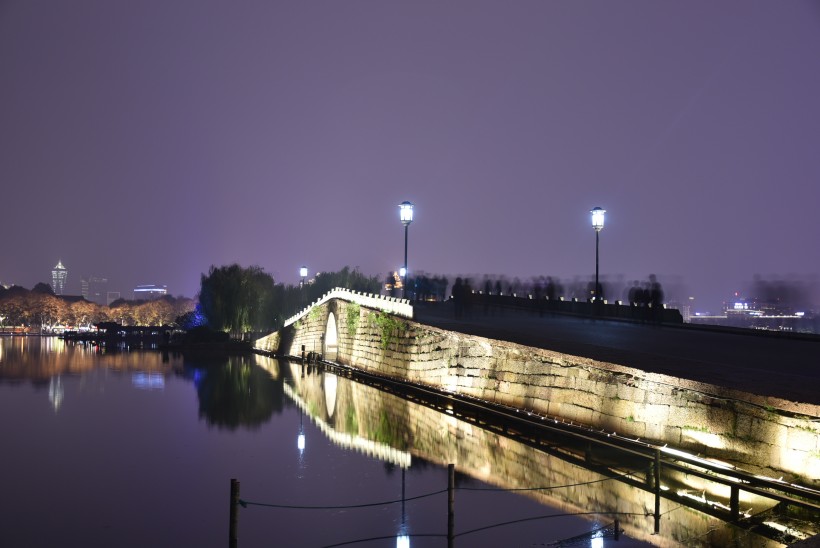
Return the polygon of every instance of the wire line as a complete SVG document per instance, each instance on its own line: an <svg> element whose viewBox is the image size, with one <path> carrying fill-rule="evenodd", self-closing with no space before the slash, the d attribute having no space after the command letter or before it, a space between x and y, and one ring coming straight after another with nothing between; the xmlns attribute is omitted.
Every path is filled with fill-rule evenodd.
<svg viewBox="0 0 820 548"><path fill-rule="evenodd" d="M368 507L383 506L405 502L429 497L447 492L447 489L439 491L407 498L381 502L352 505L318 506L311 506L289 505L257 502L247 501L240 498L239 503L244 509L248 506L256 506L276 508L291 509L316 510L343 509L361 508Z"/></svg>
<svg viewBox="0 0 820 548"><path fill-rule="evenodd" d="M580 512L576 513L566 513L538 516L503 522L474 529L462 532L453 536L458 537L474 533L493 528L525 522L558 517L565 517L589 515L607 515L605 516L620 515L653 516L652 513L618 512Z"/></svg>
<svg viewBox="0 0 820 548"><path fill-rule="evenodd" d="M618 479L634 475L644 471L640 470L636 472L627 472L623 474L585 482L556 486L525 488L499 488L489 487L485 488L477 487L456 487L457 490L472 491L493 491L497 492L502 491L508 492L527 491L552 490L587 485L607 481L614 479Z"/></svg>

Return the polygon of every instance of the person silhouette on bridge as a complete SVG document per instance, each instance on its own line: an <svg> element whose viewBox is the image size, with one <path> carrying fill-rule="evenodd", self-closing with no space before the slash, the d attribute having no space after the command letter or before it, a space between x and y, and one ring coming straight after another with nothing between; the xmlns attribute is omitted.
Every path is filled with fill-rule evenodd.
<svg viewBox="0 0 820 548"><path fill-rule="evenodd" d="M483 312L485 316L489 314L490 310L490 305L492 284L490 278L485 275L484 288L482 297L483 305Z"/></svg>
<svg viewBox="0 0 820 548"><path fill-rule="evenodd" d="M463 316L464 300L464 288L461 277L457 277L452 289L451 297L453 301L454 317L459 318Z"/></svg>
<svg viewBox="0 0 820 548"><path fill-rule="evenodd" d="M472 306L476 297L473 294L473 290L471 286L469 278L465 278L463 288L462 290L463 294L463 309L465 316L470 317L472 316Z"/></svg>
<svg viewBox="0 0 820 548"><path fill-rule="evenodd" d="M663 318L663 307L664 295L661 284L657 280L656 275L652 274L650 276L650 284L648 290L648 300L652 310L652 316L654 321L660 323Z"/></svg>
<svg viewBox="0 0 820 548"><path fill-rule="evenodd" d="M540 279L536 279L533 289L533 298L535 299L536 303L537 310L539 317L543 317L544 311L544 300L542 297L542 287Z"/></svg>

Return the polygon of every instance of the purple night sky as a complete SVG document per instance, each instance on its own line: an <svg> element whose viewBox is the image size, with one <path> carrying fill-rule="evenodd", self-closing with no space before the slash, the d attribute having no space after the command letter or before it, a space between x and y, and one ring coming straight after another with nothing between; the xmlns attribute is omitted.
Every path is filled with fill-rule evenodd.
<svg viewBox="0 0 820 548"><path fill-rule="evenodd" d="M491 273L511 275L593 276L595 236L587 212L596 205L607 209L607 224L601 235L601 274L644 280L651 273L682 278L697 302L712 306L754 276L816 279L820 268L814 208L820 206L820 3L813 1L513 1L314 2L110 1L61 2L6 0L0 4L0 162L3 248L0 281L29 287L45 281L59 259L69 268L68 293L79 294L81 276L106 276L125 297L139 283L167 284L171 294L193 296L210 264L257 264L284 283L296 283L301 263L313 272L349 266L380 276L402 263L403 235L397 204L406 199L417 205L410 230L410 268L435 273Z"/></svg>

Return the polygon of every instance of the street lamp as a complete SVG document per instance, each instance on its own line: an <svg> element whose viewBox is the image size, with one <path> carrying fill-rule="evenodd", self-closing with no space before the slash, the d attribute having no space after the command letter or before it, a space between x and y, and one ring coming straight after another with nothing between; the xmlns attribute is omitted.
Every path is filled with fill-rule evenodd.
<svg viewBox="0 0 820 548"><path fill-rule="evenodd" d="M304 286L305 280L308 274L308 270L306 266L301 266L299 270L300 275L301 279L300 284L300 288Z"/></svg>
<svg viewBox="0 0 820 548"><path fill-rule="evenodd" d="M404 263L403 286L403 298L406 298L407 274L407 258L408 236L408 228L413 220L413 204L408 201L405 201L399 204L400 212L400 219L405 229Z"/></svg>
<svg viewBox="0 0 820 548"><path fill-rule="evenodd" d="M596 302L600 300L599 289L599 234L604 226L604 218L606 211L599 207L595 207L590 211L591 215L592 226L596 233L596 262L594 298Z"/></svg>

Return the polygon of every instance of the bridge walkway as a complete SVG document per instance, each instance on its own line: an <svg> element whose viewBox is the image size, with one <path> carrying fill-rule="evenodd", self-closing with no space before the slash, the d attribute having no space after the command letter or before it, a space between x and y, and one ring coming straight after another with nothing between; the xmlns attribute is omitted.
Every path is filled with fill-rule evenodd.
<svg viewBox="0 0 820 548"><path fill-rule="evenodd" d="M704 383L734 390L806 404L806 414L820 417L820 336L778 336L772 333L743 330L704 329L698 326L680 325L664 325L592 318L509 309L491 309L487 313L479 306L455 319L452 303L419 303L414 306L415 320L438 328L580 356L688 380L697 388L697 383Z"/></svg>

